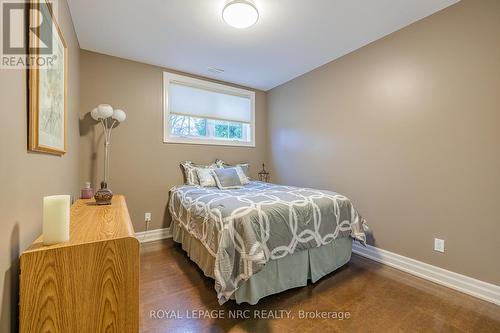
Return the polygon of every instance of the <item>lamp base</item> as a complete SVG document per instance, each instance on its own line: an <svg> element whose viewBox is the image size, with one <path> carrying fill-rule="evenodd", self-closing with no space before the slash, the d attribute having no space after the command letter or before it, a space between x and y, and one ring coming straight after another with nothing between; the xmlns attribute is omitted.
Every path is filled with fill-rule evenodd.
<svg viewBox="0 0 500 333"><path fill-rule="evenodd" d="M110 205L113 195L112 191L107 187L107 183L103 181L101 183L101 188L95 193L94 197L97 205Z"/></svg>

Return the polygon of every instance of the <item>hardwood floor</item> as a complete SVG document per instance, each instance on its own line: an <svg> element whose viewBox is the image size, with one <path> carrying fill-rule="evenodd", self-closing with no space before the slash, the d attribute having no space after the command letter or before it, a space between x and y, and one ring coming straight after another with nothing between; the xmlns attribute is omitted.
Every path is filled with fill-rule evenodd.
<svg viewBox="0 0 500 333"><path fill-rule="evenodd" d="M331 332L500 332L500 307L407 274L356 255L347 265L317 282L302 288L298 288L264 298L256 306L238 305L232 300L219 307L211 278L206 277L179 246L170 240L144 244L141 251L140 332ZM332 311L343 311L350 314L350 318L341 320L329 318L299 319L302 310L314 315L316 310L332 315ZM202 316L211 310L212 317L217 314L226 318L188 318L196 314ZM235 314L238 309L241 315L248 315L248 319L228 319L229 313ZM276 318L266 319L256 318L256 314L269 316L275 314ZM294 319L286 319L287 310ZM172 318L174 313L178 318Z"/></svg>

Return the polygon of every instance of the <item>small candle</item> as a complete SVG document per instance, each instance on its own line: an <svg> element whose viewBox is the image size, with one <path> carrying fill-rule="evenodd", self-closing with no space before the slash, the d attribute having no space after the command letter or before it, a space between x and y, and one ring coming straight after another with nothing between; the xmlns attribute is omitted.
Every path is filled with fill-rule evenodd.
<svg viewBox="0 0 500 333"><path fill-rule="evenodd" d="M58 195L54 196L48 196L43 198L43 241L44 245L49 245L69 241L69 232L70 210L70 195Z"/></svg>

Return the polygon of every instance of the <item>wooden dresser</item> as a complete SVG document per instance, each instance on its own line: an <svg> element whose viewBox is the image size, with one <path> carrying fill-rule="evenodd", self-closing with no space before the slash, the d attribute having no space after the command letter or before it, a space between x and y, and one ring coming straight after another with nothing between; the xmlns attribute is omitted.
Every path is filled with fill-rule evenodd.
<svg viewBox="0 0 500 333"><path fill-rule="evenodd" d="M138 332L139 308L139 242L134 236L134 232L124 197L116 194L110 206L96 206L93 200L79 200L71 206L70 229L70 242L45 247L41 236L20 256L20 333L51 332L76 332L80 333L91 332Z"/></svg>

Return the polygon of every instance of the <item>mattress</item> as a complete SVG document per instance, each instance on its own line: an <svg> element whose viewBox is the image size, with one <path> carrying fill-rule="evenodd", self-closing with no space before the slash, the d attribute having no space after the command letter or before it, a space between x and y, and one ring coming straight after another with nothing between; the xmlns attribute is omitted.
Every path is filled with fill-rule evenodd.
<svg viewBox="0 0 500 333"><path fill-rule="evenodd" d="M347 238L356 239L364 243L366 238L364 233L365 221L358 213L348 198L335 192L257 182L252 182L240 189L228 190L221 190L217 188L186 185L177 186L171 189L169 204L169 209L175 223L202 244L205 249L214 259L213 276L215 280L215 287L220 304L226 302L251 277L260 271L272 260L277 260L293 254L327 245L338 239Z"/></svg>

